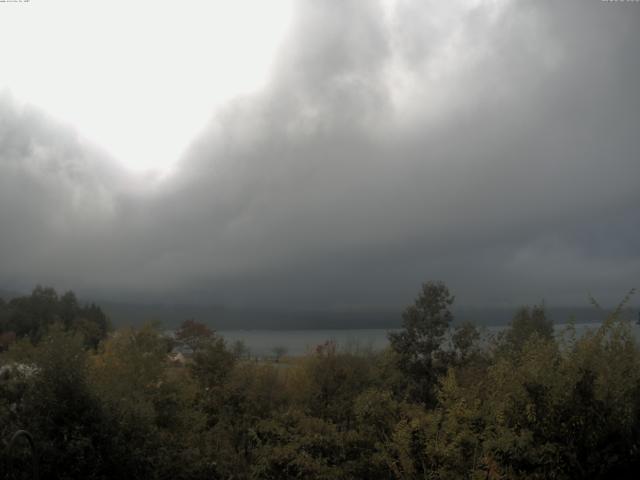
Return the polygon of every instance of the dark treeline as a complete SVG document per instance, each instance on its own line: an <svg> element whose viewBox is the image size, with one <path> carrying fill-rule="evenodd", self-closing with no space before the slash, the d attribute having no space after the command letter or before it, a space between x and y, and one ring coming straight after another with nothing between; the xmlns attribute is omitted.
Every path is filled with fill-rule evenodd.
<svg viewBox="0 0 640 480"><path fill-rule="evenodd" d="M516 312L505 332L488 339L471 323L453 324L453 297L443 283L425 283L415 301L402 314L402 329L390 335L390 346L386 351L344 350L329 341L302 358L279 358L278 363L249 359L241 346L230 346L204 324L189 319L169 338L157 324L111 330L105 314L96 305L82 306L71 292L60 296L53 289L36 288L32 295L0 303L0 436L5 440L18 429L27 429L36 440L42 478L73 479L141 478L160 479L553 479L635 478L640 468L640 350L620 306L596 329L578 337L570 326L562 335L556 335L544 306L524 307ZM25 452L13 462L14 469L29 467ZM7 450L2 447L2 466L8 465Z"/></svg>
<svg viewBox="0 0 640 480"><path fill-rule="evenodd" d="M73 292L70 291L60 296L54 289L37 286L29 296L17 296L6 302L0 297L0 351L4 350L17 338L29 338L35 345L53 324L59 323L66 331L77 332L81 334L87 346L97 347L100 341L104 340L111 327L109 320L101 308L94 304L86 305L81 305Z"/></svg>
<svg viewBox="0 0 640 480"><path fill-rule="evenodd" d="M220 330L253 329L285 330L326 329L395 329L401 327L401 319L398 313L401 308L392 306L345 307L328 309L314 308L266 307L249 307L227 306L220 304L186 303L175 303L116 302L97 298L94 303L99 304L103 312L107 314L114 326L141 326L150 321L161 322L166 328L177 328L185 318L195 318ZM505 326L512 320L514 308L506 306L460 306L452 305L456 323L470 321L479 326ZM580 323L596 323L602 320L603 314L590 306L556 306L546 306L546 315L556 323L564 323L571 318ZM23 294L0 291L0 298L25 298Z"/></svg>
<svg viewBox="0 0 640 480"><path fill-rule="evenodd" d="M245 308L218 305L118 303L119 302L96 301L109 316L114 325L141 326L150 320L157 321L170 328L177 328L185 318L196 318L205 323L212 325L218 330L255 329L282 330L327 329L394 329L401 328L400 307L374 307L319 309L268 308L264 307ZM453 312L457 323L470 321L479 326L505 326L510 322L514 312L514 307L457 307L453 305ZM589 306L577 306L567 307L551 306L546 309L546 315L556 323L565 323L570 317L581 323L594 323L602 321L602 313Z"/></svg>

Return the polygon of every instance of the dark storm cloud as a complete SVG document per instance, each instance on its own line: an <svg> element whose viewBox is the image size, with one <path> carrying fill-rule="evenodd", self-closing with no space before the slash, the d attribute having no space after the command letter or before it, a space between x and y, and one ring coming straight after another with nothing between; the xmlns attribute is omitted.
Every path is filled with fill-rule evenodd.
<svg viewBox="0 0 640 480"><path fill-rule="evenodd" d="M181 159L175 176L142 189L108 166L108 161L67 133L2 101L0 152L2 235L0 249L4 283L45 281L98 291L145 293L236 304L305 305L393 305L410 300L421 281L433 278L447 280L462 302L474 304L535 301L543 297L554 303L582 302L588 290L614 301L640 279L638 200L640 196L639 66L640 6L607 2L496 2L465 10L438 2L398 1L389 11L372 2L297 2L294 26L276 61L272 79L264 91L233 101L217 115Z"/></svg>
<svg viewBox="0 0 640 480"><path fill-rule="evenodd" d="M102 153L86 145L69 129L56 124L33 108L19 104L6 92L0 95L0 262L2 268L1 286L19 285L41 278L45 281L57 281L61 272L81 270L82 259L78 254L94 242L93 236L100 238L109 230L105 227L115 216L117 189L123 178Z"/></svg>

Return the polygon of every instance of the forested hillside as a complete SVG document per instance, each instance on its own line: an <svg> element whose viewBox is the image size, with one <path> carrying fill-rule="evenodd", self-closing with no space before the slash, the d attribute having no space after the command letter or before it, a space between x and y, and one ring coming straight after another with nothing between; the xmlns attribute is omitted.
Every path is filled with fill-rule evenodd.
<svg viewBox="0 0 640 480"><path fill-rule="evenodd" d="M302 358L283 358L273 362L251 358L239 345L227 345L212 329L196 321L185 321L171 338L157 325L111 330L108 321L98 306L81 306L73 294L59 295L51 289L37 288L32 295L0 303L0 437L6 441L18 429L29 430L36 442L41 478L74 479L138 478L163 479L462 479L553 479L636 478L640 467L640 349L621 304L597 329L578 337L570 326L557 336L543 306L522 307L502 334L488 339L470 322L452 327L454 298L443 283L426 283L402 315L403 329L391 335L387 351L347 350L329 341ZM3 467L27 474L34 464L27 448L16 448L10 460L2 447Z"/></svg>

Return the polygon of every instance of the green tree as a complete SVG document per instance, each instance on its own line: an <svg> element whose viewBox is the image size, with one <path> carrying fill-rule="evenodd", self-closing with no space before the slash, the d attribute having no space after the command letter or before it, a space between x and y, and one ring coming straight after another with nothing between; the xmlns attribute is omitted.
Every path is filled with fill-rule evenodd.
<svg viewBox="0 0 640 480"><path fill-rule="evenodd" d="M453 353L457 356L456 361L463 364L468 362L472 358L479 352L479 348L478 343L481 337L480 332L474 324L469 322L465 322L460 325L456 326L451 337Z"/></svg>
<svg viewBox="0 0 640 480"><path fill-rule="evenodd" d="M78 478L105 478L111 471L110 459L113 452L110 434L111 430L99 397L91 390L88 378L88 355L84 347L81 335L64 330L63 324L54 324L44 333L38 345L34 347L27 343L17 344L8 352L26 382L21 398L14 403L14 426L29 430L37 442L41 466L40 471L41 478L73 479Z"/></svg>
<svg viewBox="0 0 640 480"><path fill-rule="evenodd" d="M107 412L116 449L111 452L113 462L118 468L117 478L211 478L212 470L198 453L205 424L205 417L195 407L198 389L185 368L171 368L168 359L169 339L154 325L148 324L138 329L126 328L114 333L91 358L91 388L101 399Z"/></svg>
<svg viewBox="0 0 640 480"><path fill-rule="evenodd" d="M350 427L355 420L354 405L354 399L370 385L373 373L372 364L369 358L348 352L340 352L335 342L329 341L317 346L314 352L305 358L298 369L291 374L292 398L301 407L314 416Z"/></svg>
<svg viewBox="0 0 640 480"><path fill-rule="evenodd" d="M399 332L390 334L389 338L392 350L397 354L399 368L412 382L410 389L411 396L415 399L428 405L432 405L435 401L434 388L440 375L446 371L446 356L441 348L447 331L452 321L453 317L450 309L454 299L445 284L441 282L427 282L422 285L421 291L415 302L406 309L403 314L403 329Z"/></svg>
<svg viewBox="0 0 640 480"><path fill-rule="evenodd" d="M535 335L544 340L550 340L554 338L554 331L553 322L547 316L544 304L531 307L525 306L520 308L515 314L507 329L504 333L502 339L505 346L512 351L520 351L528 340Z"/></svg>
<svg viewBox="0 0 640 480"><path fill-rule="evenodd" d="M17 338L28 337L32 342L37 343L51 325L57 322L61 323L65 330L81 333L84 338L84 342L87 347L96 348L100 341L104 340L111 328L109 320L101 308L93 304L86 306L81 306L75 294L70 291L60 296L53 288L37 286L30 295L13 298L8 304L0 305L0 334L13 332Z"/></svg>
<svg viewBox="0 0 640 480"><path fill-rule="evenodd" d="M206 388L212 388L221 386L229 376L233 368L237 361L236 355L226 347L226 343L222 337L214 336L208 337L206 342L202 341L198 342L197 350L193 354L192 361L189 366L195 379L201 383Z"/></svg>

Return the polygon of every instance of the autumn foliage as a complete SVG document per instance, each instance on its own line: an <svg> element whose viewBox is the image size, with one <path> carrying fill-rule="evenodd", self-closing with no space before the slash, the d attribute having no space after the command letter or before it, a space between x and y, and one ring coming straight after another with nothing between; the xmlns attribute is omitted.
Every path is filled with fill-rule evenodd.
<svg viewBox="0 0 640 480"><path fill-rule="evenodd" d="M640 350L631 326L619 308L597 328L579 336L573 327L555 334L542 306L517 311L511 326L493 338L470 324L454 325L450 307L454 298L443 283L424 284L415 303L405 311L403 330L391 337L388 350L346 349L330 341L310 350L306 356L274 362L241 356L211 329L193 319L183 323L173 339L155 325L119 329L95 342L86 340L92 331L78 328L77 315L43 314L47 324L34 327L33 318L15 339L10 338L0 356L0 434L5 440L15 429L28 429L38 441L42 478L77 479L135 478L180 479L550 479L636 478L640 465ZM188 346L184 363L171 360L177 342Z"/></svg>

